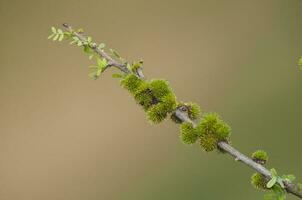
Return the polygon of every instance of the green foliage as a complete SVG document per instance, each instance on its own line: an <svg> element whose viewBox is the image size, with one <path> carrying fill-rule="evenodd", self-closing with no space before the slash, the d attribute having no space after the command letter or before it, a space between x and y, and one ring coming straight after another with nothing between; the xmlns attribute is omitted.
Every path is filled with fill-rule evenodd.
<svg viewBox="0 0 302 200"><path fill-rule="evenodd" d="M301 56L298 62L299 65L301 70L302 70L302 58Z"/></svg>
<svg viewBox="0 0 302 200"><path fill-rule="evenodd" d="M54 41L58 41L56 40L61 41L64 39L64 36L68 36L71 34L68 32L64 32L60 29L56 29L55 27L51 27L52 34L48 36L48 39L52 39Z"/></svg>
<svg viewBox="0 0 302 200"><path fill-rule="evenodd" d="M142 68L143 64L143 61L141 60L138 62L133 62L133 63L130 67L130 71L131 69L132 73L136 73L139 68Z"/></svg>
<svg viewBox="0 0 302 200"><path fill-rule="evenodd" d="M197 134L196 130L191 123L185 122L180 125L180 137L184 144L192 144L196 142L198 138L198 134Z"/></svg>
<svg viewBox="0 0 302 200"><path fill-rule="evenodd" d="M206 151L212 151L216 149L217 149L217 143L220 141L225 141L229 142L229 139L231 130L229 126L222 120L220 118L216 113L206 113L197 127L197 130L201 140L200 143L201 147Z"/></svg>
<svg viewBox="0 0 302 200"><path fill-rule="evenodd" d="M97 64L96 66L92 66L88 67L92 70L91 71L89 75L89 77L90 77L95 80L98 79L102 72L104 72L105 68L106 70L107 64L107 60L103 58L104 59L97 58Z"/></svg>
<svg viewBox="0 0 302 200"><path fill-rule="evenodd" d="M287 193L285 188L284 181L291 183L295 178L295 176L290 174L291 175L288 175L278 176L277 172L274 168L270 170L271 172L272 178L267 182L266 187L266 188L270 189L270 193L265 195L264 198L266 200L284 200L286 199L286 195Z"/></svg>
<svg viewBox="0 0 302 200"><path fill-rule="evenodd" d="M279 185L274 185L269 191L269 193L264 195L264 200L285 200L286 198L286 190Z"/></svg>
<svg viewBox="0 0 302 200"><path fill-rule="evenodd" d="M265 178L262 174L258 173L254 173L251 178L251 184L257 189L263 190L267 190L267 186L266 188L267 182Z"/></svg>
<svg viewBox="0 0 302 200"><path fill-rule="evenodd" d="M252 155L252 159L256 162L261 164L265 164L267 162L268 158L268 156L266 152L262 150L259 150L255 151Z"/></svg>

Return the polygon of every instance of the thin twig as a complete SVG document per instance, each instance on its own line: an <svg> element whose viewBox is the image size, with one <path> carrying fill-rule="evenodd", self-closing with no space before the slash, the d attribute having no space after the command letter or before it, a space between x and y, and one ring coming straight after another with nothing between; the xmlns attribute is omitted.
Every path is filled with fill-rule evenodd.
<svg viewBox="0 0 302 200"><path fill-rule="evenodd" d="M231 156L235 158L236 161L239 161L253 169L264 176L269 181L272 177L271 172L266 168L263 165L259 164L236 149L226 142L221 140L217 145L222 150ZM130 74L131 72L124 63L121 63L115 60L111 57L103 50L98 48L96 44L92 43L90 46L94 51L97 54L101 57L106 59L110 66L116 67L126 74ZM287 192L292 194L302 199L302 190L299 189L297 185L286 181L284 181L285 188ZM196 124L189 118L187 111L182 109L182 107L178 107L174 112L177 117L183 122L187 122L191 123L195 128ZM83 42L87 41L87 37L82 33L74 31L70 25L64 23L63 25L66 30L72 33L77 37ZM144 79L144 76L142 72L141 68L139 68L136 74L139 78Z"/></svg>

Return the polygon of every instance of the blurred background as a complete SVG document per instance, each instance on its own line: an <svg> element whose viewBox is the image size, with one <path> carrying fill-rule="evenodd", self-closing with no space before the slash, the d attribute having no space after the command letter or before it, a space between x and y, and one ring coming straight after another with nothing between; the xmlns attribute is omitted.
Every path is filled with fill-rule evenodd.
<svg viewBox="0 0 302 200"><path fill-rule="evenodd" d="M47 40L52 25L58 27L65 21L75 27L82 28L98 42L104 42L129 60L144 59L145 65L144 72L147 78L165 78L169 80L179 100L196 102L206 111L217 111L232 128L232 144L247 155L258 149L267 150L270 156L269 167L275 167L280 174L294 174L302 182L301 135L302 95L302 72L297 65L298 58L302 55L302 0L234 0L224 1L202 0L173 1L163 0L142 1L136 0L85 0L80 1L58 0L45 1L37 0L0 0L0 122L0 200L7 200L151 200L156 199L165 200L202 199L247 200L262 199L263 193L254 189L250 184L250 176L254 171L225 155L203 152L198 145L186 146L179 140L178 127L168 120L157 126L148 123L142 110L111 75L115 70L109 70L96 82L88 78L88 66L93 64L81 50L65 42L57 43Z"/></svg>

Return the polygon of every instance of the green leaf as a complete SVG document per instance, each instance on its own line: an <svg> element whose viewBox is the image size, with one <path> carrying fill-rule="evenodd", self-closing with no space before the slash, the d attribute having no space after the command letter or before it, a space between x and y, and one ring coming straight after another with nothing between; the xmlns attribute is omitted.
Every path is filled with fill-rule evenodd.
<svg viewBox="0 0 302 200"><path fill-rule="evenodd" d="M53 37L53 41L56 41L58 39L59 35L57 34Z"/></svg>
<svg viewBox="0 0 302 200"><path fill-rule="evenodd" d="M85 45L83 49L85 53L89 53L88 54L92 51L90 51L90 47L87 45Z"/></svg>
<svg viewBox="0 0 302 200"><path fill-rule="evenodd" d="M275 176L273 176L271 180L267 183L266 187L268 188L272 188L275 184L277 181L277 177Z"/></svg>
<svg viewBox="0 0 302 200"><path fill-rule="evenodd" d="M57 29L57 33L59 34L63 34L63 31L61 29Z"/></svg>
<svg viewBox="0 0 302 200"><path fill-rule="evenodd" d="M88 75L91 79L95 80L99 77L96 75L96 72L93 72Z"/></svg>
<svg viewBox="0 0 302 200"><path fill-rule="evenodd" d="M274 176L278 176L277 173L277 172L273 167L270 171L273 177Z"/></svg>
<svg viewBox="0 0 302 200"><path fill-rule="evenodd" d="M90 37L88 37L87 40L88 43L91 43L92 42L92 38Z"/></svg>
<svg viewBox="0 0 302 200"><path fill-rule="evenodd" d="M80 41L78 41L77 44L77 46L82 46L84 44Z"/></svg>
<svg viewBox="0 0 302 200"><path fill-rule="evenodd" d="M283 175L282 178L283 179L289 182L293 182L296 178L294 175L290 174L288 175Z"/></svg>
<svg viewBox="0 0 302 200"><path fill-rule="evenodd" d="M57 33L56 28L55 27L51 27L52 32L55 34Z"/></svg>
<svg viewBox="0 0 302 200"><path fill-rule="evenodd" d="M64 34L61 34L59 37L58 41L62 41L64 38Z"/></svg>
<svg viewBox="0 0 302 200"><path fill-rule="evenodd" d="M55 34L50 34L52 35L49 35L47 39L51 39Z"/></svg>
<svg viewBox="0 0 302 200"><path fill-rule="evenodd" d="M89 66L90 69L98 69L98 66L97 66L91 65L93 66Z"/></svg>
<svg viewBox="0 0 302 200"><path fill-rule="evenodd" d="M75 36L71 38L76 42L79 41L79 38Z"/></svg>
<svg viewBox="0 0 302 200"><path fill-rule="evenodd" d="M117 58L121 58L121 56L117 53L118 52L112 49L110 49L111 53Z"/></svg>
<svg viewBox="0 0 302 200"><path fill-rule="evenodd" d="M105 47L106 45L104 43L100 43L98 47L100 49L106 48Z"/></svg>
<svg viewBox="0 0 302 200"><path fill-rule="evenodd" d="M283 181L283 179L279 177L277 179L278 184L283 188L285 188Z"/></svg>
<svg viewBox="0 0 302 200"><path fill-rule="evenodd" d="M115 78L122 78L125 77L121 74L112 74L112 77Z"/></svg>

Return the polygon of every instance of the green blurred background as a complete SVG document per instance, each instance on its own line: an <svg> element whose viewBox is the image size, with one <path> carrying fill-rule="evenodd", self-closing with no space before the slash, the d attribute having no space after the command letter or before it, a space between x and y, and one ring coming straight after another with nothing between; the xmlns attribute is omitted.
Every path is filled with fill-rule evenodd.
<svg viewBox="0 0 302 200"><path fill-rule="evenodd" d="M302 72L297 65L297 60L302 54L302 0L230 0L226 1L204 0L171 1L105 0L67 1L53 0L49 1L35 0L0 0L0 183L0 200L7 200L125 200L167 200L200 199L249 200L262 199L263 193L255 190L250 184L249 178L253 171L240 163L236 163L229 156L213 153L203 153L198 145L190 146L183 145L178 137L178 127L168 120L157 126L150 125L146 120L143 112L125 90L121 89L117 81L112 79L109 70L97 81L88 80L88 66L92 64L79 49L66 43L55 43L46 39L50 32L50 27L66 22L76 27L81 27L98 42L104 42L130 60L145 59L145 75L149 78L165 78L169 80L179 100L198 102L204 111L217 111L232 127L232 143L246 155L259 148L267 150L271 156L269 166L277 169L280 174L294 173L302 182L301 134L302 126L301 117L302 113L301 100Z"/></svg>

